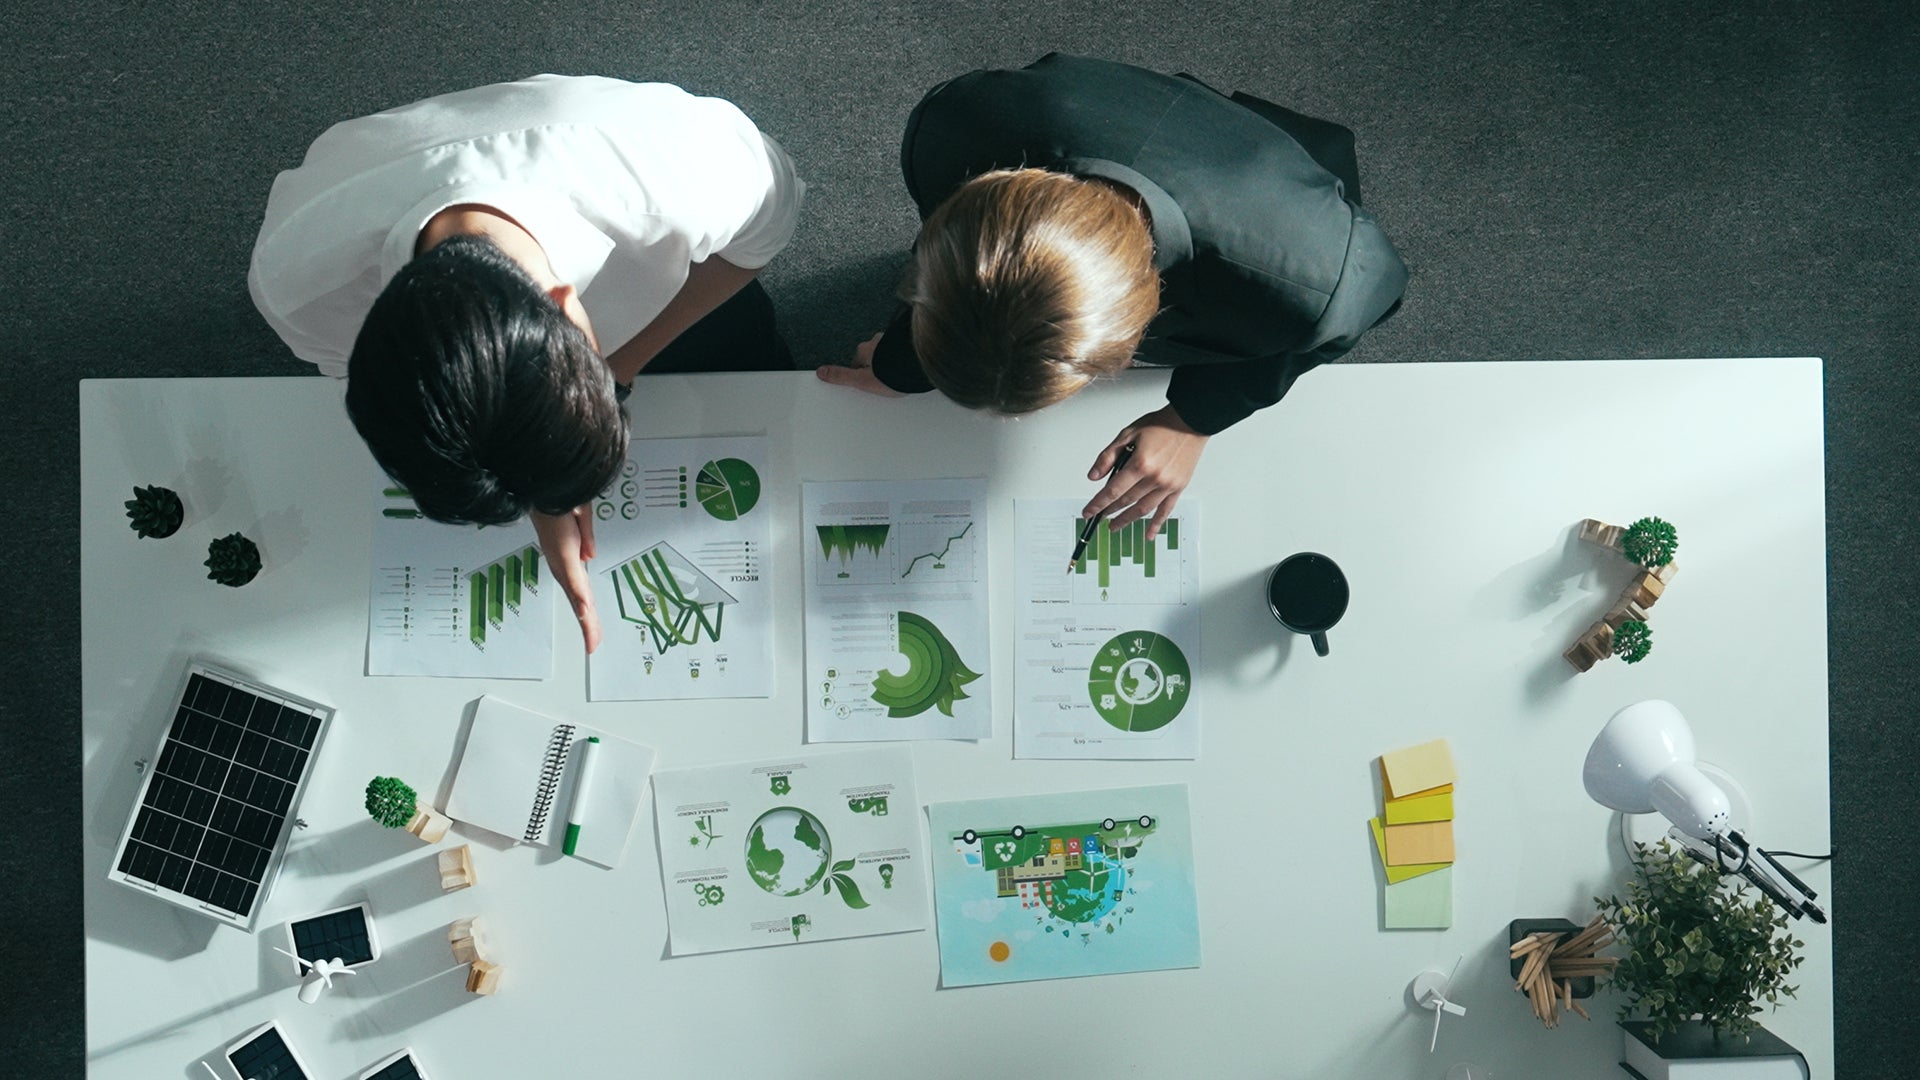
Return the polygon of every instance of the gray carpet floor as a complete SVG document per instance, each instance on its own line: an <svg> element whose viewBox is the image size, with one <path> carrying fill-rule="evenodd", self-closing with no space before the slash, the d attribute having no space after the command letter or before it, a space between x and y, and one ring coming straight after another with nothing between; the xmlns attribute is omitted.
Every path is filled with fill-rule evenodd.
<svg viewBox="0 0 1920 1080"><path fill-rule="evenodd" d="M1020 65L1054 48L1185 72L1345 122L1358 131L1368 201L1415 271L1405 310L1361 345L1349 362L1777 355L1826 357L1836 1024L1841 1077L1908 1076L1920 1032L1908 1000L1920 909L1912 884L1916 682L1916 475L1920 465L1915 210L1920 164L1920 6L1908 2L1799 4L1746 0L1355 0L972 3L712 0L704 4L531 0L223 4L206 0L19 0L0 39L0 179L5 408L0 450L18 521L0 540L18 597L3 621L11 678L0 696L0 942L0 1073L76 1077L84 1070L80 845L76 380L87 377L304 374L250 306L243 275L269 184L329 123L440 92L549 70L667 81L734 100L786 145L813 186L799 239L765 276L802 359L838 359L875 327L915 219L897 174L896 144L907 110L935 81L975 67Z"/></svg>

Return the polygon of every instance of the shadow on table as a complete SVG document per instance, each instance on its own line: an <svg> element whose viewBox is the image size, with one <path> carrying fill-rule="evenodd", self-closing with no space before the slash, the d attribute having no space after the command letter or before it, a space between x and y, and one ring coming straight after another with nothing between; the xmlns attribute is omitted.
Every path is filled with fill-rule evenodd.
<svg viewBox="0 0 1920 1080"><path fill-rule="evenodd" d="M366 900L375 918L407 910L442 895L436 854L443 848L435 847L409 857L373 878L356 882L336 895L329 904L328 908L344 906Z"/></svg>
<svg viewBox="0 0 1920 1080"><path fill-rule="evenodd" d="M1298 636L1276 623L1265 603L1265 583L1270 567L1262 567L1224 587L1213 590L1203 597L1200 608L1219 621L1224 613L1228 622L1210 624L1199 666L1208 679L1229 678L1243 687L1267 683L1285 667Z"/></svg>
<svg viewBox="0 0 1920 1080"><path fill-rule="evenodd" d="M204 1021L229 1012L277 991L286 991L290 997L297 992L298 978L290 974L291 962L271 951L268 942L284 939L261 936L255 988L166 1023L93 1050L88 1055L89 1063L102 1062L125 1050L146 1046L164 1040L174 1033L187 1030ZM225 1045L248 1029L237 1026L223 1041L186 1065L186 1076L205 1080L206 1072L200 1065L201 1057L218 1063Z"/></svg>
<svg viewBox="0 0 1920 1080"><path fill-rule="evenodd" d="M335 1038L362 1042L375 1035L402 1035L424 1022L480 997L465 990L466 965L454 962L444 928L437 928L382 951L382 958L349 979L336 979L336 991L362 1007L337 1021Z"/></svg>
<svg viewBox="0 0 1920 1080"><path fill-rule="evenodd" d="M1506 570L1476 592L1472 601L1478 615L1517 621L1544 620L1541 631L1534 641L1542 656L1525 681L1525 700L1532 706L1544 705L1564 691L1578 672L1561 656L1565 649L1606 613L1637 571L1631 564L1578 539L1578 525L1569 525L1549 549Z"/></svg>

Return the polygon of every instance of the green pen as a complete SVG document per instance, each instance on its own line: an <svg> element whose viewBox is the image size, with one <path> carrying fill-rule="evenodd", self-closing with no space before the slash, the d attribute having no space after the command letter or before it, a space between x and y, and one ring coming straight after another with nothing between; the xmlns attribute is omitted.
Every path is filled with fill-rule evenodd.
<svg viewBox="0 0 1920 1080"><path fill-rule="evenodd" d="M582 830L584 813L589 799L600 738L596 736L590 736L583 745L579 774L569 811L562 853L570 856L575 854L579 837Z"/></svg>

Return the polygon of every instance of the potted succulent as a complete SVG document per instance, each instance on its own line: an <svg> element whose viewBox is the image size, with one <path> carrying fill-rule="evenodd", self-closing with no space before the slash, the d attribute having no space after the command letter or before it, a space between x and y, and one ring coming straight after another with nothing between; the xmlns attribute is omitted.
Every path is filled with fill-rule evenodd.
<svg viewBox="0 0 1920 1080"><path fill-rule="evenodd" d="M134 498L124 503L130 526L137 535L143 538L166 538L178 531L184 519L184 508L180 497L173 490L155 485L146 487L134 486Z"/></svg>
<svg viewBox="0 0 1920 1080"><path fill-rule="evenodd" d="M420 802L414 789L396 777L376 777L366 786L365 805L369 815L383 826L389 828L402 828L425 842L434 843L442 839L450 826L451 819Z"/></svg>
<svg viewBox="0 0 1920 1080"><path fill-rule="evenodd" d="M1743 882L1727 878L1663 840L1657 847L1635 845L1639 863L1624 893L1595 901L1627 952L1612 970L1608 985L1625 996L1619 1015L1633 1056L1635 1040L1655 1049L1663 1036L1693 1045L1724 1046L1727 1056L1743 1055L1750 1036L1769 1039L1756 1018L1764 1004L1777 1007L1781 998L1796 995L1788 980L1801 961L1802 942L1785 932L1790 918L1764 896L1751 895Z"/></svg>

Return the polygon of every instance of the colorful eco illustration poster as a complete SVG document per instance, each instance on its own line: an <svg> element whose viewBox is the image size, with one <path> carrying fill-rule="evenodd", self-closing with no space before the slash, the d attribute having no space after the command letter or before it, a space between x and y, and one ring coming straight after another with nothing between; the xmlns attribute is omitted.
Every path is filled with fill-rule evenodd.
<svg viewBox="0 0 1920 1080"><path fill-rule="evenodd" d="M552 674L554 588L531 527L525 520L505 526L448 525L426 519L404 490L375 480L369 487L375 493L369 595L367 670L369 675L544 679Z"/></svg>
<svg viewBox="0 0 1920 1080"><path fill-rule="evenodd" d="M656 773L653 780L672 953L678 955L926 929L927 922L924 860L910 749L885 747Z"/></svg>
<svg viewBox="0 0 1920 1080"><path fill-rule="evenodd" d="M1200 966L1201 959L1187 788L1180 784L1051 795L934 804L929 809L942 985L949 987Z"/></svg>
<svg viewBox="0 0 1920 1080"><path fill-rule="evenodd" d="M772 512L762 487L768 446L764 436L633 441L620 477L592 502L597 557L588 567L604 639L589 659L589 700L644 700L770 696L772 684L772 600L766 574Z"/></svg>
<svg viewBox="0 0 1920 1080"><path fill-rule="evenodd" d="M1016 501L1016 595L1019 606L1015 653L1015 756L1029 758L1188 759L1199 756L1201 716L1199 563L1200 505L1187 498L1154 539L1146 539L1143 520L1116 531L1100 526L1072 571L1062 569L1074 548L1080 525L1078 500L1024 499Z"/></svg>
<svg viewBox="0 0 1920 1080"><path fill-rule="evenodd" d="M992 731L986 562L985 480L966 479L893 482L808 483L804 487L805 630L809 741L990 738Z"/></svg>

